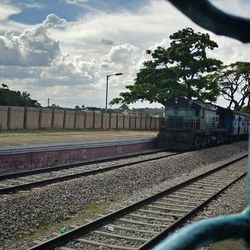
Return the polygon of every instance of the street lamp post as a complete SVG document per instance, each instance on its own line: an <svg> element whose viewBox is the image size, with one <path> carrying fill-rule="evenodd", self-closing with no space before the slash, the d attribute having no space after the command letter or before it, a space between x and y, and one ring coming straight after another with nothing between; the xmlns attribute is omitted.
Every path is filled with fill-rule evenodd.
<svg viewBox="0 0 250 250"><path fill-rule="evenodd" d="M122 73L115 73L113 74L107 75L106 78L106 92L105 107L105 130L109 129L108 128L107 123L107 114L108 98L108 83L109 77L114 76L119 76L124 74Z"/></svg>

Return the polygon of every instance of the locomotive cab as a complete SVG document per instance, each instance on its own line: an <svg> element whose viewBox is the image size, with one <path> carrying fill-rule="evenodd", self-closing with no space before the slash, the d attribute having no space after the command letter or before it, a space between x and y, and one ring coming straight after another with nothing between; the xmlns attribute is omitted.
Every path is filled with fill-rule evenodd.
<svg viewBox="0 0 250 250"><path fill-rule="evenodd" d="M188 149L197 148L207 145L215 141L222 141L225 139L223 135L219 136L217 135L219 123L219 116L217 113L217 107L209 103L202 103L194 100L190 100L186 98L182 97L176 97L168 100L166 104L165 113L163 117L160 122L160 126L158 136L158 142L160 147L168 149L179 150L184 150Z"/></svg>

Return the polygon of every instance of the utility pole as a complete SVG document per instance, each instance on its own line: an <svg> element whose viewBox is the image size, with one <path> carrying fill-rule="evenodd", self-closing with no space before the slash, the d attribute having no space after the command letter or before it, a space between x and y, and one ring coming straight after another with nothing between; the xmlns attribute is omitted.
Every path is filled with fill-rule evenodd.
<svg viewBox="0 0 250 250"><path fill-rule="evenodd" d="M114 76L124 75L123 74L123 73L114 73L116 74L111 74L106 76L106 91L105 106L105 124L104 129L107 130L108 130L108 126L107 121L108 123L107 114L108 98L108 83L109 77Z"/></svg>

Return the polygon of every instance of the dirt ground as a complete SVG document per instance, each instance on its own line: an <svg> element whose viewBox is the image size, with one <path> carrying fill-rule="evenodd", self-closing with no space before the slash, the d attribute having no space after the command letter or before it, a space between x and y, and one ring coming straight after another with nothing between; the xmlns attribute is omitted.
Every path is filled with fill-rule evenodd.
<svg viewBox="0 0 250 250"><path fill-rule="evenodd" d="M3 131L0 132L0 147L20 145L41 144L53 143L64 142L79 142L87 140L105 140L118 138L120 139L129 138L152 137L156 136L158 132L152 131L111 131L113 130L107 131L73 131L66 130L62 131L7 131L9 132Z"/></svg>

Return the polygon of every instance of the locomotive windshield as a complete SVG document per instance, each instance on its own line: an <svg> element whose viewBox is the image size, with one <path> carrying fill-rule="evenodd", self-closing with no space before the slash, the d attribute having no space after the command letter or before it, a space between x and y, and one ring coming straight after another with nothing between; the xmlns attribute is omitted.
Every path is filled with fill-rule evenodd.
<svg viewBox="0 0 250 250"><path fill-rule="evenodd" d="M175 116L182 117L188 119L194 119L196 117L196 113L194 109L183 108L179 109L176 110L176 109L170 107L170 108L165 109L165 118L170 118L171 116Z"/></svg>
<svg viewBox="0 0 250 250"><path fill-rule="evenodd" d="M186 99L187 98L178 97L180 98L173 98L169 100L168 101L165 110L165 118L167 119L173 117L181 117L186 120L190 120L197 119L198 116L199 118L201 108L200 104L194 101Z"/></svg>

